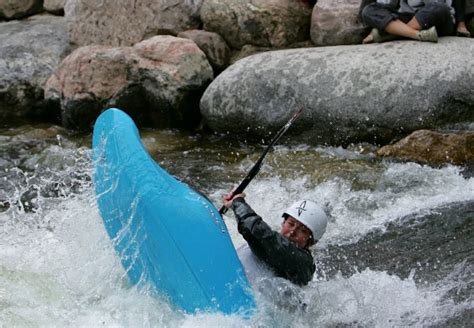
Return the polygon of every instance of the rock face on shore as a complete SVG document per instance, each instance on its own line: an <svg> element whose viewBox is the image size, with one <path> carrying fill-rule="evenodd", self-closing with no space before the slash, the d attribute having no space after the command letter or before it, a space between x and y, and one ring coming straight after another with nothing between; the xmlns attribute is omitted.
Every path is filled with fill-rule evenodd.
<svg viewBox="0 0 474 328"><path fill-rule="evenodd" d="M230 46L236 49L240 49L245 45L250 45L266 47L284 47L297 42L304 41L309 39L309 31L312 8L303 1L287 0L207 0L203 2L200 13L203 24L205 30L218 33L223 37Z"/></svg>
<svg viewBox="0 0 474 328"><path fill-rule="evenodd" d="M163 34L177 35L177 33L190 29L198 28L200 24L199 11L202 0L187 1L177 0L156 1L152 0L133 1L125 0L68 0L64 9L71 41L76 46L95 45L130 46L151 36Z"/></svg>
<svg viewBox="0 0 474 328"><path fill-rule="evenodd" d="M468 131L457 133L443 133L432 131L420 130L411 134L403 139L392 145L387 145L381 148L377 151L377 155L384 157L390 157L402 160L408 160L437 165L448 163L462 165L474 165L474 131Z"/></svg>
<svg viewBox="0 0 474 328"><path fill-rule="evenodd" d="M169 36L157 36L130 47L87 46L79 48L65 59L57 71L48 81L46 88L46 98L51 102L59 102L61 109L63 126L77 130L88 130L102 110L109 107L117 107L125 109L141 125L156 127L192 127L200 123L199 100L205 88L213 78L213 71L203 52L191 40Z"/></svg>
<svg viewBox="0 0 474 328"><path fill-rule="evenodd" d="M361 0L347 0L342 2L331 0L319 0L316 5L313 11L311 21L311 41L317 46L343 45L352 44L360 44L370 29L361 23L358 13Z"/></svg>
<svg viewBox="0 0 474 328"><path fill-rule="evenodd" d="M441 39L437 45L411 41L392 42L380 45L345 46L275 51L255 55L238 61L215 79L205 92L201 101L201 110L207 124L214 130L239 135L253 135L261 138L276 130L284 124L296 107L303 106L306 111L291 130L300 132L299 141L311 143L345 144L362 141L384 143L418 129L439 127L451 122L473 121L474 117L474 67L471 62L474 45L471 39L449 37Z"/></svg>
<svg viewBox="0 0 474 328"><path fill-rule="evenodd" d="M225 69L228 65L230 59L231 53L230 49L224 39L220 35L216 33L199 30L187 30L189 31L182 32L178 34L178 37L186 38L192 40L206 55L211 65L216 73L218 73Z"/></svg>
<svg viewBox="0 0 474 328"><path fill-rule="evenodd" d="M39 0L0 0L0 19L3 18L8 20L12 19L16 19L25 17L41 12L42 8L43 1Z"/></svg>
<svg viewBox="0 0 474 328"><path fill-rule="evenodd" d="M63 14L64 12L64 7L67 1L68 0L44 0L43 6L45 10L53 14Z"/></svg>
<svg viewBox="0 0 474 328"><path fill-rule="evenodd" d="M38 15L25 20L2 23L0 30L0 118L52 116L58 115L46 107L44 96L44 85L46 81L53 73L61 61L66 55L69 50L69 43L64 18L50 15Z"/></svg>

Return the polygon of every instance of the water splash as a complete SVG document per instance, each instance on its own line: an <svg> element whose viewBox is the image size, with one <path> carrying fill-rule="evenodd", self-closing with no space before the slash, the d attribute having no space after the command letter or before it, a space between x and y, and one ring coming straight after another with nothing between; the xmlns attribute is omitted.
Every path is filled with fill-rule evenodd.
<svg viewBox="0 0 474 328"><path fill-rule="evenodd" d="M102 224L95 202L90 169L90 150L55 136L50 141L40 144L28 141L16 143L10 137L2 139L15 150L2 157L0 179L4 193L0 197L8 203L0 213L0 321L5 326L76 327L104 326L111 327L205 327L214 326L237 327L336 327L435 326L460 317L467 317L473 306L472 256L459 263L440 279L427 282L419 278L419 267L411 262L413 273L408 277L402 278L385 270L364 269L349 275L317 276L307 287L300 289L279 280L266 281L270 296L258 295L258 313L248 321L239 317L210 314L186 315L176 310L164 299L153 297L146 290L129 286L123 269ZM279 147L269 157L260 174L247 189L249 203L276 229L280 228L282 210L302 194L323 204L330 214L330 222L325 236L317 246L317 253L333 245L350 245L373 231L384 231L393 221L407 229L408 222L399 221L408 215L430 213L445 204L474 200L473 178L463 177L460 167L433 168L412 163L379 162L357 151L329 148L315 148L303 146ZM170 139L175 138L176 151L172 146L159 156L166 166L169 162L174 175L184 171L192 181L198 179L217 205L220 199L253 163L252 159L258 157L259 149L220 143L207 146L200 138L192 139L168 133ZM235 244L243 243L230 214L225 220ZM189 144L189 151L183 156L182 142ZM465 239L466 249L472 244L472 239Z"/></svg>

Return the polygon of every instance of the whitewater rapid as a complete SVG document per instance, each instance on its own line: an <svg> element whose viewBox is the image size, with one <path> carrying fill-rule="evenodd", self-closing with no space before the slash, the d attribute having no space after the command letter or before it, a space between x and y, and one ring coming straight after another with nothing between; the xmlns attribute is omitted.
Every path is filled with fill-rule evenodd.
<svg viewBox="0 0 474 328"><path fill-rule="evenodd" d="M324 205L330 218L326 234L313 252L330 258L317 257L318 273L307 287L299 288L282 281L262 281L260 287L267 292L255 291L259 310L252 319L214 314L187 315L172 307L165 298L155 298L145 289L138 289L129 285L124 271L102 224L95 200L91 170L89 147L72 140L52 138L32 155L3 152L1 165L4 208L0 213L0 326L7 327L317 327L371 327L438 326L461 317L461 322L466 322L474 307L474 300L470 288L473 284L472 234L463 235L467 256L456 258L456 264L443 270L431 266L427 279L418 279L420 268L416 261L408 263L410 274L399 274L389 269L391 258L385 258L374 267L362 266L364 259L377 252L376 247L364 254L349 253L353 257L361 256L357 266L330 273L323 268L344 264L344 259L337 263L330 250L337 249L339 256L349 255L348 248L358 247L369 236L375 236L381 241L392 240L391 232L416 230L418 220L430 222L429 215L453 204L472 204L474 200L474 178L464 175L462 168L454 166L435 168L414 163L398 163L374 160L373 155L337 148L315 148L307 146L278 147L265 164L262 172L246 191L249 204L276 230L281 224L280 214L289 203L303 195ZM230 147L225 141L218 147L187 136L167 132L166 138L175 139L175 145L152 153L153 157L173 174L192 180L219 206L221 198L247 171L260 150L239 145ZM229 213L225 218L236 248L244 242L237 232L233 216ZM26 137L19 141L8 135L3 137L4 147L35 142ZM430 265L441 267L451 254L444 254ZM441 235L442 230L434 229L432 233Z"/></svg>

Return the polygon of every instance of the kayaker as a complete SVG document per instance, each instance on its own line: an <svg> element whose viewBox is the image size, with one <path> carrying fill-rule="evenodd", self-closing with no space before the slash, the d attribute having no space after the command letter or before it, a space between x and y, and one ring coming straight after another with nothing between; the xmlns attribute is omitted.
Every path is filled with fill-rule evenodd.
<svg viewBox="0 0 474 328"><path fill-rule="evenodd" d="M307 200L300 200L292 204L283 214L283 220L280 233L271 229L269 225L258 215L252 209L246 202L243 194L238 194L232 197L232 192L223 197L224 206L233 210L238 224L238 230L248 244L238 249L239 258L244 266L249 280L253 284L258 277L270 275L285 278L298 285L306 285L311 281L315 270L314 260L309 248L315 244L323 235L326 229L327 217L323 209L314 202Z"/></svg>

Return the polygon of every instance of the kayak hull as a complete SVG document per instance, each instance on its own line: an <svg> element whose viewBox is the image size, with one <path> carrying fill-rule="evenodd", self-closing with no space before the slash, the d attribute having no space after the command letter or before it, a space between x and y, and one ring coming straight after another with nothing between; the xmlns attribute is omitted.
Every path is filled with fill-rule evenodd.
<svg viewBox="0 0 474 328"><path fill-rule="evenodd" d="M153 160L142 145L138 131L132 119L120 109L109 109L100 115L94 126L93 145L94 179L98 205L105 227L127 273L130 283L150 287L155 292L167 298L171 303L189 313L204 311L248 315L255 309L255 302L247 279L224 222L213 204L204 197L170 175Z"/></svg>

